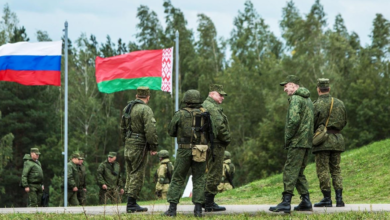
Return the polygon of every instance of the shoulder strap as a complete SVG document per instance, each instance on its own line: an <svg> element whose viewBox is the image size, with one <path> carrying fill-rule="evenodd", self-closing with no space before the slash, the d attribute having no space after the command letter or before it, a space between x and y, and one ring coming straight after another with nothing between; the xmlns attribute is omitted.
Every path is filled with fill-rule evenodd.
<svg viewBox="0 0 390 220"><path fill-rule="evenodd" d="M331 113L333 108L334 98L332 97L330 110L329 113L325 126L326 127L327 127Z"/></svg>

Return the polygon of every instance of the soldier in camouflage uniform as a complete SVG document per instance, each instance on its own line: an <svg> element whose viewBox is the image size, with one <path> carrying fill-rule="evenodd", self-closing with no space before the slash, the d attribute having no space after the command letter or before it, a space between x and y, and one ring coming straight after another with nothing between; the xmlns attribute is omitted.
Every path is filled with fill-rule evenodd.
<svg viewBox="0 0 390 220"><path fill-rule="evenodd" d="M68 177L67 175L68 181L68 202L69 206L78 206L79 204L77 196L78 191L80 188L80 180L78 164L79 164L79 159L77 159L81 156L77 153L73 153L71 157L72 158L70 162L69 161L67 165L68 167Z"/></svg>
<svg viewBox="0 0 390 220"><path fill-rule="evenodd" d="M108 158L99 165L97 171L97 182L100 189L99 194L99 204L107 204L107 200L111 200L112 204L116 204L121 203L120 195L123 195L124 192L122 179L121 176L120 164L116 160L117 152L109 152Z"/></svg>
<svg viewBox="0 0 390 220"><path fill-rule="evenodd" d="M227 116L223 112L221 105L227 93L223 91L223 86L215 84L210 86L210 90L209 95L203 103L203 105L211 114L216 131L215 132L214 147L211 154L208 158L207 167L208 171L207 176L205 190L205 212L224 211L227 209L224 207L218 206L214 201L215 196L218 192L218 186L220 183L222 176L224 153L226 149L230 142L230 130L228 121Z"/></svg>
<svg viewBox="0 0 390 220"><path fill-rule="evenodd" d="M145 173L145 167L147 159L147 152L149 151L151 156L157 154L158 138L156 128L156 121L152 109L147 104L150 99L150 91L148 87L138 87L137 90L136 100L131 101L124 109L121 124L122 137L125 144L124 154L126 163L126 171L127 173L125 191L128 196L127 207L127 212L142 212L147 211L147 208L140 207L136 202L138 198L143 185Z"/></svg>
<svg viewBox="0 0 390 220"><path fill-rule="evenodd" d="M340 164L341 154L345 149L344 139L340 131L346 126L347 122L346 110L343 102L337 98L333 98L333 105L327 126L327 139L322 143L313 147L313 152L315 155L317 176L319 177L320 187L324 197L320 202L313 205L316 207L332 207L330 178L329 173L330 172L336 196L336 207L344 207L345 205L342 198L342 192L343 188L342 181ZM331 106L332 98L329 93L330 89L329 83L329 79L319 79L317 85L318 98L314 105L314 127L315 131L322 131L326 124Z"/></svg>
<svg viewBox="0 0 390 220"><path fill-rule="evenodd" d="M176 216L177 205L179 202L185 188L186 178L190 168L192 172L193 190L192 202L195 204L194 213L195 217L202 217L202 203L204 203L205 169L206 171L206 158L201 162L194 161L193 155L193 151L196 151L195 146L200 145L207 145L209 132L210 130L206 129L200 129L203 125L195 122L197 117L203 113L207 114L207 110L202 107L199 90L189 90L184 94L183 101L187 105L175 113L168 127L168 132L171 137L177 137L178 148L172 180L168 190L167 200L170 204L169 209L163 214L167 216ZM212 131L211 119L209 115L208 118L210 123L205 122L203 124Z"/></svg>
<svg viewBox="0 0 390 220"><path fill-rule="evenodd" d="M41 201L44 188L43 183L43 173L42 169L41 164L38 160L40 155L39 148L31 148L30 153L25 155L23 159L25 160L22 175L21 185L25 190L28 194L29 200L28 207L34 207L41 206Z"/></svg>
<svg viewBox="0 0 390 220"><path fill-rule="evenodd" d="M301 196L302 201L298 206L294 207L294 210L299 211L312 211L312 206L309 195L308 187L308 183L304 174L312 144L313 132L313 104L310 98L310 91L299 85L299 77L290 74L285 81L279 84L284 87L284 91L290 96L289 101L289 107L286 118L285 131L285 148L288 150L287 155L287 159L284 167L283 178L284 189L283 196L283 201L275 207L270 207L270 211L278 212L282 211L288 214L291 210L291 200L295 187Z"/></svg>
<svg viewBox="0 0 390 220"><path fill-rule="evenodd" d="M167 199L167 194L168 190L171 180L173 172L174 167L173 166L169 159L169 152L166 150L161 150L158 154L158 155L160 159L160 165L156 172L157 180L155 192L158 199Z"/></svg>
<svg viewBox="0 0 390 220"><path fill-rule="evenodd" d="M219 183L218 189L219 193L221 193L225 191L233 189L233 180L235 171L235 167L233 163L231 161L231 153L227 151L225 151L224 155L223 172L220 184Z"/></svg>
<svg viewBox="0 0 390 220"><path fill-rule="evenodd" d="M83 154L79 153L80 155L79 159L78 170L80 182L80 188L77 193L77 195L78 201L80 205L85 206L86 204L86 190L87 192L86 185L86 170L84 164L83 166L84 159L85 159Z"/></svg>

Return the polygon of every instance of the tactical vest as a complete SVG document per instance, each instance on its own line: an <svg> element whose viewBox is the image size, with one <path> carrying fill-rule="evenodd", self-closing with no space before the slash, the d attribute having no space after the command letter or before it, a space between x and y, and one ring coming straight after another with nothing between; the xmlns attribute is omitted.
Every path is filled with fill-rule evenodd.
<svg viewBox="0 0 390 220"><path fill-rule="evenodd" d="M131 137L130 136L132 132L131 127L131 119L130 114L131 116L131 111L136 104L142 104L144 103L140 100L136 99L136 100L131 101L126 107L122 117L125 119L126 135L127 137Z"/></svg>
<svg viewBox="0 0 390 220"><path fill-rule="evenodd" d="M172 178L173 170L173 166L171 162L170 161L166 163L161 163L164 164L168 167L167 168L163 184L170 184ZM157 184L158 181L158 169L157 169L154 175L154 179Z"/></svg>
<svg viewBox="0 0 390 220"><path fill-rule="evenodd" d="M205 116L201 114L207 111L205 109L201 107L202 108L184 108L180 110L183 117L180 118L181 122L180 129L180 139L178 139L178 143L181 144L207 144L208 142L207 138L206 138L204 129L205 125ZM191 117L184 116L184 112L188 112L191 116Z"/></svg>

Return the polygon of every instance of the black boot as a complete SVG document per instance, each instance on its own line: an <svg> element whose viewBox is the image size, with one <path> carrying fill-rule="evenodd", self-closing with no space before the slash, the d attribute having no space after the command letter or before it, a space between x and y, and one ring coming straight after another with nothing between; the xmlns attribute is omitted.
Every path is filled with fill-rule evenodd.
<svg viewBox="0 0 390 220"><path fill-rule="evenodd" d="M195 203L194 214L195 217L202 217L202 204L198 203Z"/></svg>
<svg viewBox="0 0 390 220"><path fill-rule="evenodd" d="M149 210L146 208L141 207L136 203L136 199L132 197L128 197L127 206L127 211L128 213L139 212L145 212Z"/></svg>
<svg viewBox="0 0 390 220"><path fill-rule="evenodd" d="M319 203L314 204L314 207L332 207L331 192L332 191L322 191L322 193L324 197Z"/></svg>
<svg viewBox="0 0 390 220"><path fill-rule="evenodd" d="M167 211L163 213L163 215L168 216L172 216L172 217L176 216L177 208L177 204L175 203L170 203L169 207Z"/></svg>
<svg viewBox="0 0 390 220"><path fill-rule="evenodd" d="M336 207L344 207L345 205L344 201L343 203L342 193L342 189L337 189L339 190L335 190L336 198Z"/></svg>
<svg viewBox="0 0 390 220"><path fill-rule="evenodd" d="M302 200L299 205L294 207L294 211L313 211L312 207L312 203L310 201L309 193L301 195L301 200Z"/></svg>
<svg viewBox="0 0 390 220"><path fill-rule="evenodd" d="M214 201L214 199L215 195L209 193L205 193L205 212L210 212L225 211L226 209L225 207L219 206Z"/></svg>
<svg viewBox="0 0 390 220"><path fill-rule="evenodd" d="M282 202L277 205L277 206L272 207L271 206L269 210L275 212L279 212L283 211L285 213L290 213L291 211L291 200L293 195L289 193L283 193Z"/></svg>

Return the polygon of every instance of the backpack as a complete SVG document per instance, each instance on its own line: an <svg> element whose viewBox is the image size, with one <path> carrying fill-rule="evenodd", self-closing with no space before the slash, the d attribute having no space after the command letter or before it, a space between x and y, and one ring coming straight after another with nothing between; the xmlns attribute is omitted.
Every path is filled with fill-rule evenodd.
<svg viewBox="0 0 390 220"><path fill-rule="evenodd" d="M182 110L187 112L191 114L191 118L187 117L181 117L182 123L182 124L186 125L181 128L183 128L183 136L191 139L190 143L193 144L207 144L209 138L204 134L209 131L205 129L208 128L206 127L211 126L211 122L212 121L208 122L205 112L207 111L205 109L201 107L202 108L192 108L194 109L188 108L183 108ZM190 124L192 126L185 126Z"/></svg>

